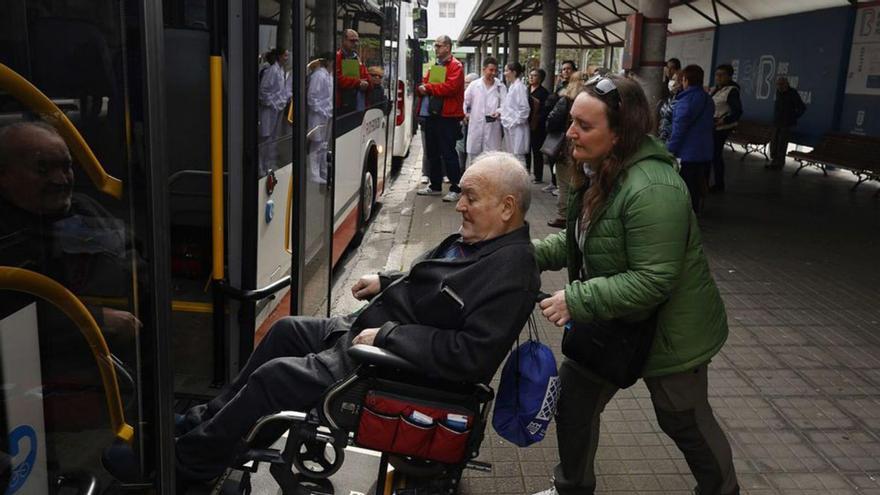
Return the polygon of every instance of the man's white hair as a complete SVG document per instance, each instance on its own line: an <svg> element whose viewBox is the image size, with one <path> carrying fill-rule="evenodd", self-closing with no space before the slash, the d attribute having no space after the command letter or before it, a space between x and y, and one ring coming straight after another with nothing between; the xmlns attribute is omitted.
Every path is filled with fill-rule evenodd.
<svg viewBox="0 0 880 495"><path fill-rule="evenodd" d="M529 175L522 163L512 154L499 151L493 151L480 154L467 169L467 172L475 173L479 172L496 184L499 196L513 195L524 217L529 209L531 200L531 193Z"/></svg>

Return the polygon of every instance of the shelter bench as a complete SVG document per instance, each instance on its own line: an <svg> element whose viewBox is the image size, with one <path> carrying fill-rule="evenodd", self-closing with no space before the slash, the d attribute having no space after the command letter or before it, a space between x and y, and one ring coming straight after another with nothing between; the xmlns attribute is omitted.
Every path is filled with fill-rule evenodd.
<svg viewBox="0 0 880 495"><path fill-rule="evenodd" d="M740 161L743 161L750 153L759 153L763 155L766 161L770 160L767 152L767 148L773 137L774 129L772 124L754 121L739 121L736 127L733 128L727 139L727 143L732 152L734 144L740 145L745 149L745 153L741 156Z"/></svg>
<svg viewBox="0 0 880 495"><path fill-rule="evenodd" d="M823 136L815 148L810 152L792 151L787 154L799 163L795 176L804 168L808 166L814 166L820 169L827 176L827 166L832 166L849 170L857 177L858 181L850 190L853 191L864 182L869 180L880 181L880 138L850 134L834 133L828 133Z"/></svg>

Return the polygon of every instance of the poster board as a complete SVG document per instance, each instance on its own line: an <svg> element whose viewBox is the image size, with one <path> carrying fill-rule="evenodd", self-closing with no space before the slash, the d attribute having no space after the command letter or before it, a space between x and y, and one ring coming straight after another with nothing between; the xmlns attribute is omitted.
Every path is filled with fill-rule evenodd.
<svg viewBox="0 0 880 495"><path fill-rule="evenodd" d="M846 94L880 96L880 6L858 8L854 27L852 44L847 75Z"/></svg>
<svg viewBox="0 0 880 495"><path fill-rule="evenodd" d="M712 57L714 48L715 38L715 28L710 29L678 34L672 34L667 38L666 51L666 61L674 57L679 59L683 67L693 64L700 66L707 75L712 71L713 65ZM704 81L708 81L708 76Z"/></svg>

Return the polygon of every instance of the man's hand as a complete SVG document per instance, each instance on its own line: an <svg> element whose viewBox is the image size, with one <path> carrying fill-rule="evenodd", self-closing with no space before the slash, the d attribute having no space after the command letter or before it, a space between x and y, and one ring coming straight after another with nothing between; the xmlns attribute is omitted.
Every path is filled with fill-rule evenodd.
<svg viewBox="0 0 880 495"><path fill-rule="evenodd" d="M369 274L361 277L352 287L352 295L359 300L367 300L379 293L381 288L380 278L379 278L378 274Z"/></svg>
<svg viewBox="0 0 880 495"><path fill-rule="evenodd" d="M106 333L110 335L128 338L135 338L142 327L142 324L133 314L126 311L118 310L112 308L102 307L103 324L103 328Z"/></svg>
<svg viewBox="0 0 880 495"><path fill-rule="evenodd" d="M369 87L369 82L365 80L361 80L359 84L359 89L362 91L366 91Z"/></svg>
<svg viewBox="0 0 880 495"><path fill-rule="evenodd" d="M550 322L559 327L564 326L570 319L570 314L566 302L564 289L556 292L550 297L543 300L539 303L542 313Z"/></svg>
<svg viewBox="0 0 880 495"><path fill-rule="evenodd" d="M427 90L424 84L422 84L418 86L417 90L418 94L423 96L427 94Z"/></svg>
<svg viewBox="0 0 880 495"><path fill-rule="evenodd" d="M379 328L369 328L362 331L353 339L352 344L355 345L360 344L369 345L373 345L374 341L379 330Z"/></svg>
<svg viewBox="0 0 880 495"><path fill-rule="evenodd" d="M491 112L490 116L497 119L498 118L500 117L500 112L497 111L492 113Z"/></svg>

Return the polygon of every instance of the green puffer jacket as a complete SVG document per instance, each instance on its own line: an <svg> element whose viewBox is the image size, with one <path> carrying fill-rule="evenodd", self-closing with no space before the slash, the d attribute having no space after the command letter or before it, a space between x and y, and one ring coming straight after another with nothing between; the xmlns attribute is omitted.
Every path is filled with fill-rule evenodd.
<svg viewBox="0 0 880 495"><path fill-rule="evenodd" d="M685 371L707 361L719 351L728 336L726 312L702 249L700 234L685 184L676 171L673 158L656 138L647 138L632 158L608 199L585 233L583 246L578 250L575 234L575 223L580 212L585 187L570 192L567 229L534 243L539 267L542 271L568 268L570 283L565 286L566 302L573 320L583 322L618 318L634 321L646 318L659 305L658 330L642 376L659 376Z"/></svg>

